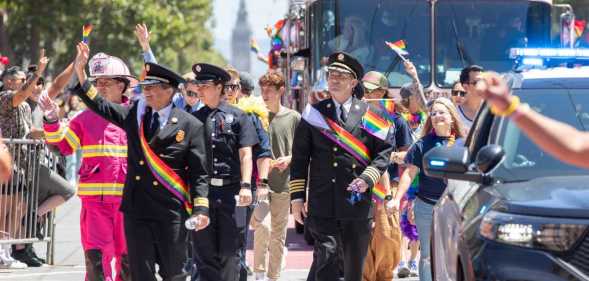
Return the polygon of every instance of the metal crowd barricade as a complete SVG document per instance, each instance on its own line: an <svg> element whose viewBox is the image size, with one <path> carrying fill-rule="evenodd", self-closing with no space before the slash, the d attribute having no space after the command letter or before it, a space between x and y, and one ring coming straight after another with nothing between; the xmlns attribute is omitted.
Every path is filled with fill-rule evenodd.
<svg viewBox="0 0 589 281"><path fill-rule="evenodd" d="M51 170L56 171L59 158L53 154L42 140L22 139L2 139L10 152L13 163L12 175L9 181L0 184L0 244L18 244L42 242L47 243L47 262L53 265L54 233L54 213L50 212L42 217L36 217L39 204L39 178L41 165L45 165Z"/></svg>

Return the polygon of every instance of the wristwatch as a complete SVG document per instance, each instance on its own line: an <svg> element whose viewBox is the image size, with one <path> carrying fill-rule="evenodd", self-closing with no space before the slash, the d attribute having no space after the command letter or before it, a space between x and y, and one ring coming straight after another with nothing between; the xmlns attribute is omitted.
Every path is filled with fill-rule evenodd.
<svg viewBox="0 0 589 281"><path fill-rule="evenodd" d="M261 181L262 184L268 184L269 182L267 178L262 178Z"/></svg>
<svg viewBox="0 0 589 281"><path fill-rule="evenodd" d="M246 182L242 182L241 184L240 182L240 187L242 188L251 189L251 184Z"/></svg>

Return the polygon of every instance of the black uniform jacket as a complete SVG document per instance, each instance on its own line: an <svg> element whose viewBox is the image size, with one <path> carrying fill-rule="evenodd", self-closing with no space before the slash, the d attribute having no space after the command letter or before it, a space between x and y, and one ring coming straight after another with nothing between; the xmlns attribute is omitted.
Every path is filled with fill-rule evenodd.
<svg viewBox="0 0 589 281"><path fill-rule="evenodd" d="M353 205L348 200L351 194L346 190L352 180L359 177L365 180L371 189L389 165L390 154L393 150L392 140L382 140L370 134L360 127L362 118L369 107L367 103L354 98L348 114L347 121L343 127L367 147L371 160L367 167L325 136L315 127L311 126L303 117L296 130L292 151L291 176L289 187L292 200L302 199L308 202L309 215L327 218L348 219L367 219L372 217L372 206L370 190L362 195L361 201ZM313 105L323 116L328 117L337 122L335 105L330 98ZM371 107L377 113L382 116L378 109ZM393 135L389 133L389 139Z"/></svg>
<svg viewBox="0 0 589 281"><path fill-rule="evenodd" d="M239 154L239 149L244 147L253 146L259 143L255 128L249 116L241 110L222 101L217 108L211 109L206 105L192 114L205 125L207 155L208 162L206 167L211 178L216 178L223 179L229 185L239 184L241 177L241 168Z"/></svg>
<svg viewBox="0 0 589 281"><path fill-rule="evenodd" d="M97 94L96 89L87 81L83 86L79 85L74 89L88 108L126 131L128 144L128 167L121 209L126 215L144 219L153 219L182 222L188 215L180 200L165 188L153 175L147 164L140 142L137 114L139 102L135 102L131 107L127 107L107 101ZM194 203L193 214L203 214L208 215L208 186L207 182L204 125L190 114L178 108L172 108L167 123L162 129L158 129L153 137L149 140L149 145L153 151L189 185L191 197Z"/></svg>

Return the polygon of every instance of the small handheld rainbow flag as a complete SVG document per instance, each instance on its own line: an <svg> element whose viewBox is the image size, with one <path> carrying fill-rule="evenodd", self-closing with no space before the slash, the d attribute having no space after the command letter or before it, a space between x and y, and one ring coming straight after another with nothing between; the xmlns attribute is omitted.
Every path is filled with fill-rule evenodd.
<svg viewBox="0 0 589 281"><path fill-rule="evenodd" d="M581 36L584 32L586 25L587 22L584 20L575 20L574 22L574 26L575 34L577 38Z"/></svg>
<svg viewBox="0 0 589 281"><path fill-rule="evenodd" d="M386 140L390 128L390 124L384 119L374 112L368 109L362 118L362 127L369 133L378 138L382 140Z"/></svg>
<svg viewBox="0 0 589 281"><path fill-rule="evenodd" d="M254 38L251 38L250 41L250 50L256 54L260 53L259 52L259 47L257 43Z"/></svg>
<svg viewBox="0 0 589 281"><path fill-rule="evenodd" d="M91 24L88 23L83 25L82 41L86 44L88 44L89 35L91 32L93 27L92 24Z"/></svg>
<svg viewBox="0 0 589 281"><path fill-rule="evenodd" d="M406 61L405 57L404 56L409 54L406 50L406 45L404 40L399 40L393 43L386 41L385 42L386 45L399 55L399 57L405 61Z"/></svg>
<svg viewBox="0 0 589 281"><path fill-rule="evenodd" d="M395 104L393 100L391 99L381 99L379 102L380 107L382 107L385 119L391 124L394 124L394 117L396 116L395 111Z"/></svg>

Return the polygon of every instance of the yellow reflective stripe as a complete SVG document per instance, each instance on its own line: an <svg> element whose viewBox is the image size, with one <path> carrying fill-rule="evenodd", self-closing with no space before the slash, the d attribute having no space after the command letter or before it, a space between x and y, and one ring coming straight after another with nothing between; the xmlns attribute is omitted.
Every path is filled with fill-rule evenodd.
<svg viewBox="0 0 589 281"><path fill-rule="evenodd" d="M82 147L83 157L126 157L127 155L127 146L115 145L87 145Z"/></svg>
<svg viewBox="0 0 589 281"><path fill-rule="evenodd" d="M197 197L199 198L195 198L194 201L193 206L196 207L209 207L209 202L207 198L201 197Z"/></svg>
<svg viewBox="0 0 589 281"><path fill-rule="evenodd" d="M47 142L52 143L56 143L62 141L65 136L65 133L61 124L58 130L53 132L49 132L45 130L45 137Z"/></svg>
<svg viewBox="0 0 589 281"><path fill-rule="evenodd" d="M107 148L114 149L122 149L127 150L127 145L106 144L97 144L95 145L85 145L80 148L85 149L103 149Z"/></svg>
<svg viewBox="0 0 589 281"><path fill-rule="evenodd" d="M94 100L98 93L95 87L94 86L90 86L90 88L87 92L86 95L92 100Z"/></svg>
<svg viewBox="0 0 589 281"><path fill-rule="evenodd" d="M65 138L67 142L73 150L75 150L80 147L80 141L77 135L76 135L69 127L65 129Z"/></svg>
<svg viewBox="0 0 589 281"><path fill-rule="evenodd" d="M118 191L78 191L78 195L86 196L103 195L121 196L123 194L122 190Z"/></svg>
<svg viewBox="0 0 589 281"><path fill-rule="evenodd" d="M78 186L78 195L122 195L124 184L120 183L80 183Z"/></svg>

